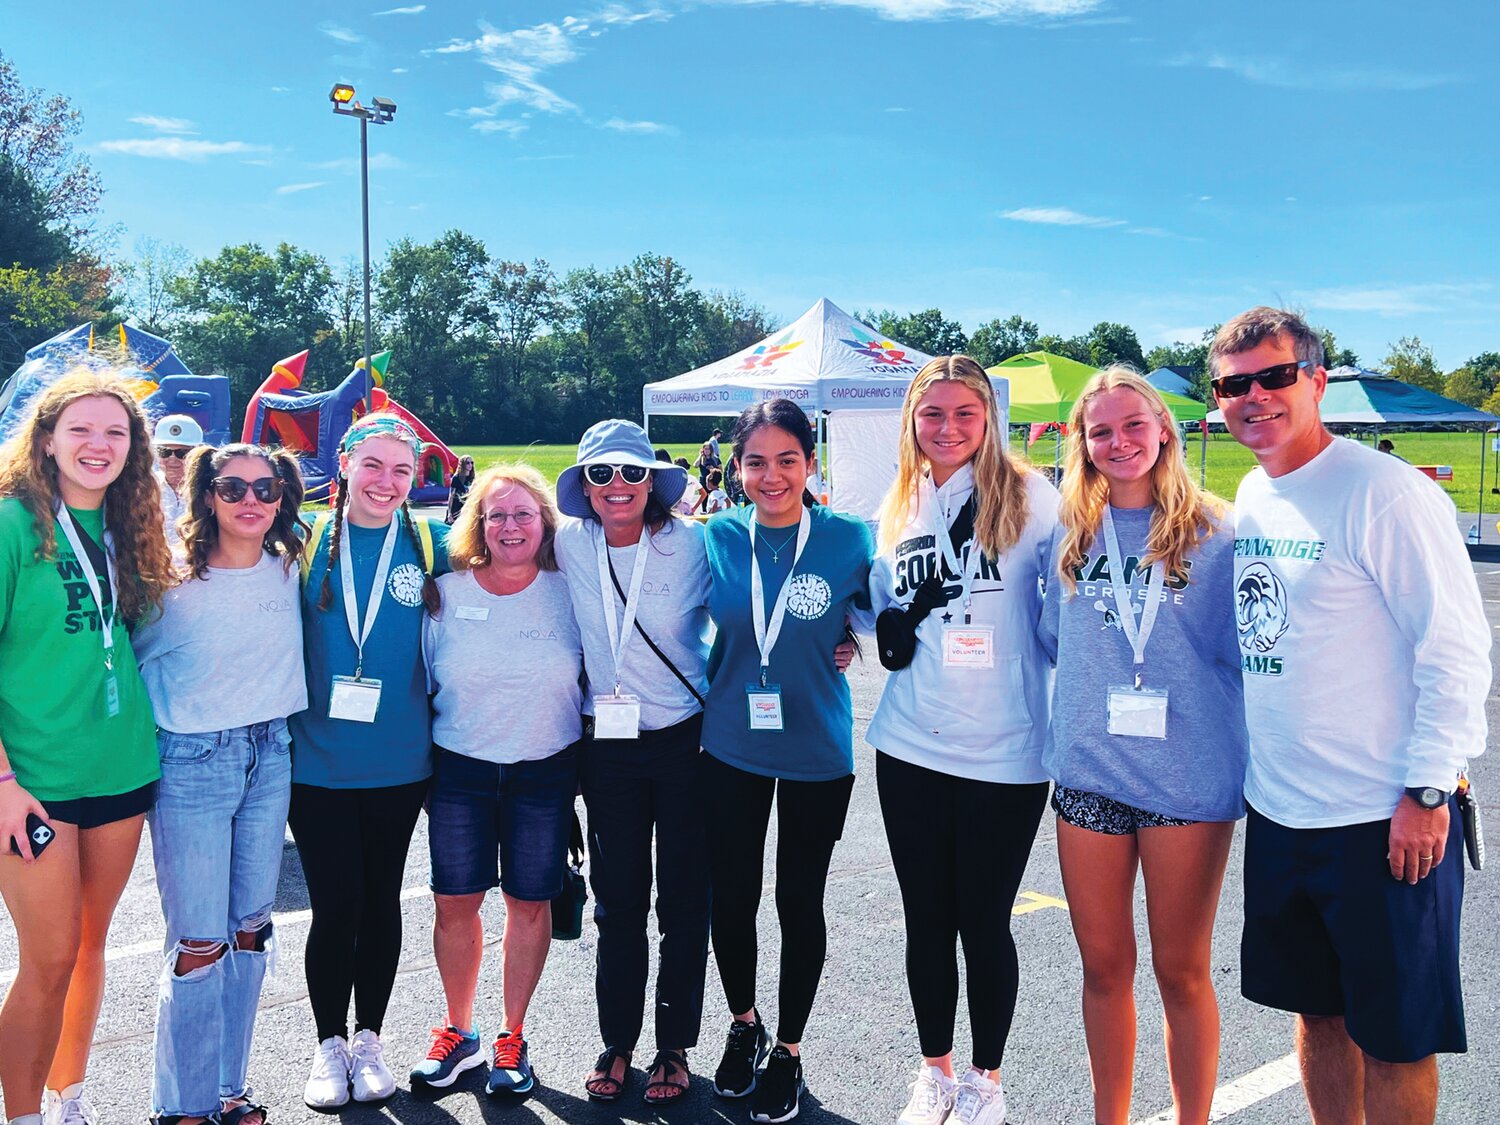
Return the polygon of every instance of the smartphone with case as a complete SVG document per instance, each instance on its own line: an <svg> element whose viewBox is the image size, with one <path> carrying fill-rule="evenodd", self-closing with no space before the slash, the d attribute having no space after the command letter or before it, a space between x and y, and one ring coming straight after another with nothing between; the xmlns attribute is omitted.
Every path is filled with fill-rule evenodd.
<svg viewBox="0 0 1500 1125"><path fill-rule="evenodd" d="M55 832L50 825L34 813L27 815L26 830L30 840L33 858L39 857L55 837ZM10 843L10 851L19 857L22 853L17 839L12 837Z"/></svg>

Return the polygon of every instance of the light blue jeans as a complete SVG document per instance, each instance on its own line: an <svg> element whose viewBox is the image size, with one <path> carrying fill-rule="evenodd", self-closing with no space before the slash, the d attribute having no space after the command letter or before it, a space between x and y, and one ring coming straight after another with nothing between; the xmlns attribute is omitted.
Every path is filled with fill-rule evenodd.
<svg viewBox="0 0 1500 1125"><path fill-rule="evenodd" d="M280 867L291 786L290 737L284 719L207 734L158 733L161 777L155 806L149 816L157 881L166 925L165 958L157 1009L153 1106L158 1114L204 1116L219 1112L221 1100L244 1096L254 1021L273 940L271 916ZM217 960L179 975L175 970L179 953L217 956ZM240 933L255 935L250 949L239 949Z"/></svg>

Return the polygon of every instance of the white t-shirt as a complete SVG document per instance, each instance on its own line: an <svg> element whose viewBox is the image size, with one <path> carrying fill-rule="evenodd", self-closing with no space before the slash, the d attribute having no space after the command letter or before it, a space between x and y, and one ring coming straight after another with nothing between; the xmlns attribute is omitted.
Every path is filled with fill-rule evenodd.
<svg viewBox="0 0 1500 1125"><path fill-rule="evenodd" d="M443 601L439 616L424 615L424 650L430 690L434 691L432 737L435 744L468 757L503 764L544 759L580 739L582 649L565 582L560 573L543 571L522 592L497 596L483 589L472 571L457 571L436 579Z"/></svg>
<svg viewBox="0 0 1500 1125"><path fill-rule="evenodd" d="M1039 473L1026 473L1030 517L1019 541L1002 558L979 562L972 588L972 625L992 627L993 668L945 668L943 660L944 626L963 624L963 606L956 592L947 606L934 609L917 628L917 648L910 666L890 674L865 738L870 745L901 760L951 775L985 781L1022 784L1047 780L1042 761L1050 733L1052 667L1037 633L1043 603L1041 581L1050 556L1050 543L1058 518L1059 494ZM876 558L870 577L871 598L875 615L893 606L908 606L917 587L943 564L930 510L919 502L892 551ZM973 490L972 470L965 465L935 491L944 535ZM966 566L973 539L960 548L960 562ZM956 591L960 579L948 576L947 586Z"/></svg>
<svg viewBox="0 0 1500 1125"><path fill-rule="evenodd" d="M729 505L726 492L721 488L714 488L710 493L703 509L708 513L716 513L727 509Z"/></svg>
<svg viewBox="0 0 1500 1125"><path fill-rule="evenodd" d="M1241 648L1250 754L1245 798L1258 812L1289 828L1317 828L1389 819L1406 786L1429 786L1451 791L1466 760L1483 753L1487 733L1484 706L1491 682L1489 630L1471 565L1457 530L1454 504L1436 484L1399 461L1352 442L1334 441L1306 465L1278 478L1254 468L1239 485L1235 515L1236 622Z"/></svg>

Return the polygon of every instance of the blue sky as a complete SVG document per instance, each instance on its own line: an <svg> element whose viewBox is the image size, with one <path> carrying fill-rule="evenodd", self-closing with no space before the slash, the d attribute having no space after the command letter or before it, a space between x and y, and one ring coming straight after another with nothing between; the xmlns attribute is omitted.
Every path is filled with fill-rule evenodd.
<svg viewBox="0 0 1500 1125"><path fill-rule="evenodd" d="M372 131L372 242L431 238L454 226L481 236L497 257L612 267L645 250L678 257L701 287L738 289L788 321L822 295L847 308L941 309L967 326L1019 312L1051 332L1073 335L1106 318L1133 324L1146 347L1195 334L1256 302L1299 304L1372 363L1401 335L1420 335L1446 370L1500 343L1500 155L1493 142L1498 103L1491 51L1500 34L1500 7L1488 4L1233 2L1174 0L596 0L339 4L150 2L122 23L118 3L70 7L4 2L2 43L26 83L69 95L87 119L82 142L106 182L105 219L120 225L123 250L145 235L209 254L228 242L287 240L338 261L358 250L357 126L331 114L326 92L337 79L399 103L395 124Z"/></svg>

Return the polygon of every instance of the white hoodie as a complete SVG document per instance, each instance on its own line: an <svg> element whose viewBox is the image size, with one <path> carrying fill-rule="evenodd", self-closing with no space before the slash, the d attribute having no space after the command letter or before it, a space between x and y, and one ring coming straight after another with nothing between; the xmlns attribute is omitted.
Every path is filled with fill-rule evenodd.
<svg viewBox="0 0 1500 1125"><path fill-rule="evenodd" d="M1039 473L1026 474L1030 515L1020 540L998 560L981 562L972 587L972 624L993 627L994 667L985 669L943 667L943 616L949 614L954 625L963 621L958 578L945 575L952 601L929 614L916 631L917 646L911 665L890 675L865 738L874 748L904 761L951 775L982 781L1021 784L1047 780L1041 759L1049 736L1052 668L1036 636L1042 605L1042 579L1050 560L1050 540L1058 520L1059 494ZM876 558L870 581L874 613L909 604L917 585L941 566L941 550L932 532L939 522L944 535L973 490L972 468L964 466L936 492L940 518L935 522L921 496L933 494L925 488L893 550ZM972 540L960 548L959 560L966 563Z"/></svg>

